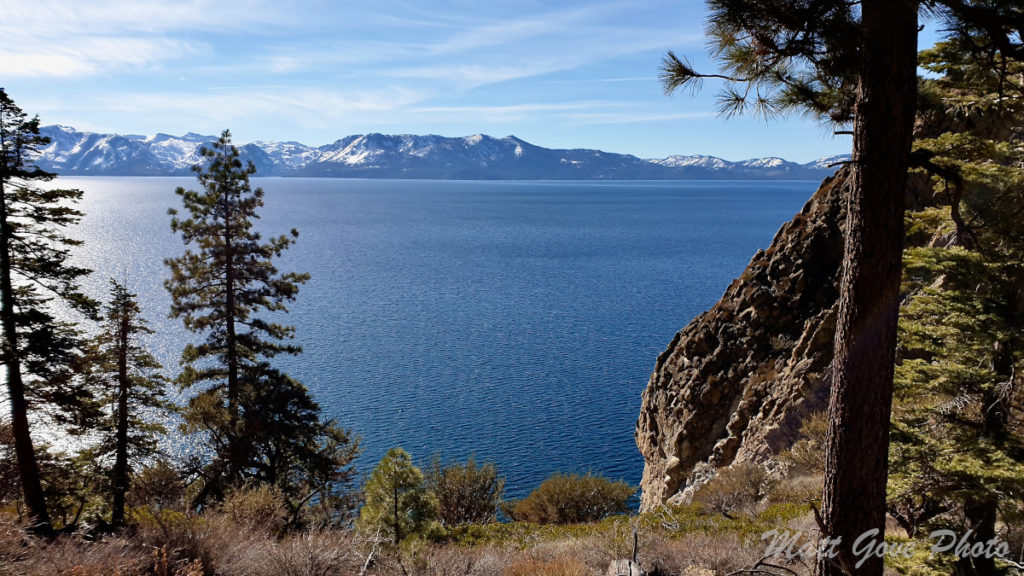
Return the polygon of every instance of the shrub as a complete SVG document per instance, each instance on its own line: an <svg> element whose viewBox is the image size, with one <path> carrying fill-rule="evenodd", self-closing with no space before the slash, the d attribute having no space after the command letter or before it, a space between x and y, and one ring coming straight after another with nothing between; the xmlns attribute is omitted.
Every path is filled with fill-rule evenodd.
<svg viewBox="0 0 1024 576"><path fill-rule="evenodd" d="M245 487L235 490L228 495L220 505L218 509L236 526L264 533L278 533L284 529L288 519L288 515L281 492L275 488L262 484L255 487Z"/></svg>
<svg viewBox="0 0 1024 576"><path fill-rule="evenodd" d="M794 443L792 447L779 455L779 461L787 465L787 474L792 476L805 475L818 475L824 472L824 455L828 424L827 415L823 412L814 412L803 423L800 431L801 439Z"/></svg>
<svg viewBox="0 0 1024 576"><path fill-rule="evenodd" d="M164 558L163 563L177 566L198 558L205 566L213 566L210 542L216 532L202 516L167 509L155 510L146 507L130 509L129 521L134 527L136 543L151 550L163 550L170 558Z"/></svg>
<svg viewBox="0 0 1024 576"><path fill-rule="evenodd" d="M757 538L744 538L732 533L706 534L701 533L692 533L682 537L669 539L659 536L652 537L641 547L640 564L652 575L702 576L708 574L726 574L748 571L764 555L764 544ZM762 574L785 573L783 571L758 573ZM808 574L804 570L793 574Z"/></svg>
<svg viewBox="0 0 1024 576"><path fill-rule="evenodd" d="M820 501L822 493L823 479L820 475L797 475L786 477L778 480L769 486L767 496L768 500L773 503L805 503L809 501Z"/></svg>
<svg viewBox="0 0 1024 576"><path fill-rule="evenodd" d="M408 536L423 535L435 524L436 502L424 485L424 476L421 470L413 465L410 455L400 448L391 448L371 474L365 488L366 502L359 514L358 527L369 532L378 531L381 535L391 538L394 544L398 544Z"/></svg>
<svg viewBox="0 0 1024 576"><path fill-rule="evenodd" d="M278 543L265 545L261 554L257 555L260 564L252 566L244 573L253 574L272 574L276 576L329 576L337 574L358 574L364 560L357 552L358 544L349 532L333 531L327 532L313 531L293 535Z"/></svg>
<svg viewBox="0 0 1024 576"><path fill-rule="evenodd" d="M168 462L164 460L159 460L154 463L142 469L132 478L131 487L126 496L129 506L136 507L148 507L154 510L168 509L183 512L186 508L186 487L183 481L181 472Z"/></svg>
<svg viewBox="0 0 1024 576"><path fill-rule="evenodd" d="M441 465L440 456L435 455L427 476L428 486L436 498L438 506L438 520L446 527L452 527L468 524L493 522L500 504L504 485L504 478L498 476L495 465L489 462L478 466L471 456L465 464L452 463L446 466Z"/></svg>
<svg viewBox="0 0 1024 576"><path fill-rule="evenodd" d="M731 513L739 509L751 507L759 498L761 486L765 479L765 472L759 465L749 462L738 462L728 467L719 469L715 477L709 482L701 487L694 493L693 501L715 512L731 517Z"/></svg>
<svg viewBox="0 0 1024 576"><path fill-rule="evenodd" d="M116 574L123 576L141 576L148 573L151 562L149 552L120 537L112 536L93 542L86 541L77 535L62 535L51 540L34 538L28 535L26 523L19 522L13 515L3 512L0 516L0 576L102 576Z"/></svg>
<svg viewBox="0 0 1024 576"><path fill-rule="evenodd" d="M628 512L627 500L635 493L635 489L623 481L613 481L591 474L584 475L555 473L524 499L508 503L501 509L514 520L523 522L560 524L590 522L596 521L609 516Z"/></svg>

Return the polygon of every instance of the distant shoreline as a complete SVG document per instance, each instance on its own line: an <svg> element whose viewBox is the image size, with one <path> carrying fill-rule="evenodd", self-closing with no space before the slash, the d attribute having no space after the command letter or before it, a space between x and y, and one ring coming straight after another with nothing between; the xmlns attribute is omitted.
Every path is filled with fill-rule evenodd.
<svg viewBox="0 0 1024 576"><path fill-rule="evenodd" d="M775 157L754 158L735 162L708 155L676 155L658 159L587 149L550 149L536 146L513 136L498 138L482 135L457 138L437 136L368 134L347 136L328 145L310 146L295 142L256 142L238 146L241 161L253 163L259 176L363 179L501 181L507 180L540 181L750 180L819 181L831 175L847 156L830 156L802 164ZM162 134L150 136L86 133L67 126L44 126L39 132L51 142L41 149L37 162L42 169L66 176L192 176L191 167L204 161L198 151L216 138L192 133L181 136Z"/></svg>

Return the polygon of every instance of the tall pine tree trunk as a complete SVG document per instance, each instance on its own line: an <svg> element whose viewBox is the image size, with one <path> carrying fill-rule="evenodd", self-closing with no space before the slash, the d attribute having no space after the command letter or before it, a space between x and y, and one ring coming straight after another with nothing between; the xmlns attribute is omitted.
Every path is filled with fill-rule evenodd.
<svg viewBox="0 0 1024 576"><path fill-rule="evenodd" d="M118 352L118 378L117 425L115 436L115 463L113 473L112 525L117 527L123 524L125 513L125 496L128 489L128 429L129 425L128 400L130 385L128 374L127 365L129 346L130 317L127 310L122 310L117 342Z"/></svg>
<svg viewBox="0 0 1024 576"><path fill-rule="evenodd" d="M227 399L228 421L231 432L228 441L228 482L235 482L240 478L244 465L244 458L242 440L239 436L240 418L238 407L239 383L239 355L235 321L237 312L236 308L234 246L235 240L232 227L233 219L231 208L229 187L225 186L222 192L224 196L224 217L225 221L224 238L225 264L225 302L227 381Z"/></svg>
<svg viewBox="0 0 1024 576"><path fill-rule="evenodd" d="M19 473L28 514L38 532L47 533L52 530L40 478L40 474L31 437L27 413L28 409L20 365L15 316L12 274L12 258L10 242L10 226L8 222L7 205L4 188L4 182L0 179L0 320L3 330L3 351L11 413L12 428Z"/></svg>
<svg viewBox="0 0 1024 576"><path fill-rule="evenodd" d="M847 191L846 240L835 346L833 384L830 398L823 505L824 526L829 538L841 538L840 558L852 565L864 558L852 556L852 545L860 536L877 529L876 542L884 536L888 446L900 288L905 187L916 101L916 51L918 2L907 0L862 0L862 59L854 125L853 180ZM881 576L883 560L872 557L851 572L860 575ZM822 557L817 566L818 576L843 575L843 567Z"/></svg>
<svg viewBox="0 0 1024 576"><path fill-rule="evenodd" d="M964 511L968 526L973 532L969 540L973 542L988 542L996 537L996 523L998 515L998 502L994 496L970 501L965 504ZM999 573L996 568L995 559L982 554L978 556L960 557L957 562L956 570L957 576L995 576Z"/></svg>

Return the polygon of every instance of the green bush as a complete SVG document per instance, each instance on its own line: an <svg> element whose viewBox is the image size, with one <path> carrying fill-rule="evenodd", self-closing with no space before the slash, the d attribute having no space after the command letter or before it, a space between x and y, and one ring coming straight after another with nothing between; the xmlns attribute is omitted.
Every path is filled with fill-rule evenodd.
<svg viewBox="0 0 1024 576"><path fill-rule="evenodd" d="M494 463L477 464L471 456L464 464L455 463L445 466L441 465L440 456L435 455L430 469L427 475L427 484L438 502L438 520L446 527L453 527L467 524L486 523L494 521L500 504L505 480L498 476Z"/></svg>
<svg viewBox="0 0 1024 576"><path fill-rule="evenodd" d="M370 475L365 488L366 501L360 512L357 524L359 528L368 533L377 533L392 540L393 544L398 544L408 537L427 535L436 525L435 521L437 505L433 496L424 485L424 476L421 470L413 465L410 455L401 448L391 448Z"/></svg>
<svg viewBox="0 0 1024 576"><path fill-rule="evenodd" d="M524 499L507 503L501 510L514 520L522 522L561 524L591 522L616 514L628 513L627 501L635 493L635 489L623 481L613 481L591 474L584 475L555 473Z"/></svg>

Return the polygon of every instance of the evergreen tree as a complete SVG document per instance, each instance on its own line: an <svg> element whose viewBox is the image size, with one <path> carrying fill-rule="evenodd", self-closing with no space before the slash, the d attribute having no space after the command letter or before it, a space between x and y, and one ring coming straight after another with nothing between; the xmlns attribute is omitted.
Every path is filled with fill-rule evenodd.
<svg viewBox="0 0 1024 576"><path fill-rule="evenodd" d="M358 524L365 531L378 531L397 545L410 536L423 534L431 525L435 518L437 504L432 494L425 488L423 472L413 464L410 455L402 449L397 447L389 450L370 475L365 488L365 503L360 512Z"/></svg>
<svg viewBox="0 0 1024 576"><path fill-rule="evenodd" d="M976 540L986 541L995 536L997 521L1019 513L1024 491L1024 411L1020 393L1024 362L1024 284L1022 278L1024 211L1024 160L1014 128L1024 122L1024 86L1019 79L1024 65L997 50L984 54L971 53L960 37L922 53L922 64L940 77L922 80L922 108L927 137L917 141L915 154L925 157L935 180L934 197L950 209L930 208L910 215L911 234L919 245L906 251L903 292L908 295L901 314L889 490L889 510L911 534L930 526L956 527L961 534L970 529ZM996 574L994 558L960 558L959 571L965 574Z"/></svg>
<svg viewBox="0 0 1024 576"><path fill-rule="evenodd" d="M52 417L63 424L73 424L79 407L89 398L83 388L75 386L69 369L79 345L78 335L72 324L56 319L52 304L65 305L87 314L95 312L95 303L78 290L78 281L90 271L69 264L70 249L80 243L65 236L64 229L78 222L82 214L72 206L82 195L82 191L70 189L46 189L41 185L54 179L57 175L42 170L33 163L36 153L50 141L39 134L39 117L29 118L0 87L0 324L3 334L2 349L11 415L11 425L21 487L28 513L39 531L48 532L51 527L30 428L29 414Z"/></svg>
<svg viewBox="0 0 1024 576"><path fill-rule="evenodd" d="M916 113L916 49L919 2L915 0L866 0L851 3L844 0L708 0L714 54L723 66L723 74L699 74L689 63L669 53L663 67L663 83L669 93L683 86L698 87L704 78L724 78L727 86L719 102L726 115L751 109L766 116L797 109L839 124L853 121L852 171L847 189L846 236L834 352L823 504L824 530L830 537L843 539L837 563L823 557L817 567L817 574L838 574L853 571L851 545L868 530L884 530L886 475L900 289L905 187L911 156L912 131ZM954 34L973 34L982 41L973 48L979 53L993 46L1020 53L1021 8L1011 2L936 0L925 5L945 15ZM858 573L881 575L882 559L868 558Z"/></svg>
<svg viewBox="0 0 1024 576"><path fill-rule="evenodd" d="M143 317L136 296L116 280L111 280L109 298L101 331L97 338L86 377L93 385L101 390L100 399L105 414L97 426L103 437L91 452L96 461L114 460L107 468L110 483L111 505L111 524L115 527L122 525L125 517L125 496L130 487L129 483L135 465L157 454L157 435L166 431L156 420L160 412L170 409L165 394L166 381L160 373L161 365L138 340L153 332Z"/></svg>
<svg viewBox="0 0 1024 576"><path fill-rule="evenodd" d="M211 433L218 453L228 451L233 438L243 439L245 459L241 472L241 481L275 486L279 491L295 525L303 521L311 506L331 515L324 521L337 524L345 521L354 503L347 494L355 475L353 462L358 453L358 440L331 420L322 420L320 407L313 400L304 386L289 376L264 364L243 374L238 403L240 414L234 422L228 420L222 404L210 401L210 396L197 404L206 413L192 413L189 425L194 429Z"/></svg>
<svg viewBox="0 0 1024 576"><path fill-rule="evenodd" d="M907 251L905 288L909 294L900 319L900 361L896 370L896 398L893 416L893 443L890 454L889 510L911 534L929 526L956 527L961 535L970 529L974 539L983 542L995 537L999 510L1012 515L1024 497L1024 436L1021 432L1020 375L1024 365L1024 323L1012 280L1004 275L1010 265L1019 269L1019 263L995 262L981 253L955 246L914 248ZM993 558L963 558L961 574L996 574ZM946 219L943 224L952 230L952 222Z"/></svg>
<svg viewBox="0 0 1024 576"><path fill-rule="evenodd" d="M194 167L203 191L177 189L189 218L180 218L172 208L172 230L181 234L187 248L183 256L165 260L172 274L165 284L172 297L171 317L181 318L187 330L203 335L202 342L187 345L182 355L183 371L178 381L183 388L202 386L184 410L186 430L205 433L213 451L212 459L197 470L205 483L198 502L223 497L227 489L249 480L278 484L284 494L298 497L295 504L305 503L316 494L324 496L351 479L351 464L358 443L347 432L320 420L320 409L300 383L275 369L269 361L278 354L298 354L301 348L286 342L293 336L294 328L266 320L269 312L283 311L309 276L297 273L279 273L273 261L297 239L297 231L265 240L252 227L263 204L263 189L251 187L249 177L256 172L253 163L243 165L227 130L212 147L200 149L206 165Z"/></svg>
<svg viewBox="0 0 1024 576"><path fill-rule="evenodd" d="M260 360L282 353L297 354L300 348L282 343L294 335L291 327L265 321L258 313L285 310L285 302L293 300L300 285L308 279L308 274L289 273L279 274L272 262L299 237L296 230L264 242L252 226L263 203L263 189L250 187L249 177L257 171L251 161L244 167L226 130L212 148L203 147L200 152L208 165L193 168L204 191L198 192L179 187L176 191L189 215L187 219L178 218L176 209L170 209L172 230L181 234L187 248L183 256L165 260L173 276L164 283L172 296L171 316L182 319L187 330L206 335L199 345L189 345L183 353L182 362L186 367L181 381L184 386L206 383L221 389L230 412L235 411L238 403L240 375L258 364ZM216 363L196 367L196 363L214 358Z"/></svg>

